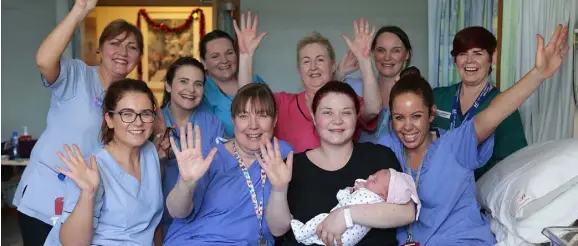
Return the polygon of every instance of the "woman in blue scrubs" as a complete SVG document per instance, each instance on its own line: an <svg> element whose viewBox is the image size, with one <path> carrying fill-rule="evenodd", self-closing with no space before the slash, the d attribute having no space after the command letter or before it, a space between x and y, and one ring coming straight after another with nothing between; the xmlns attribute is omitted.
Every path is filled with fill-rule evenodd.
<svg viewBox="0 0 578 246"><path fill-rule="evenodd" d="M203 36L200 42L200 55L207 72L203 101L201 106L213 112L221 121L227 138L234 138L234 133L233 120L231 116L231 106L233 98L236 94L239 88L238 79L238 53L237 46L231 36L225 32L220 30L215 30ZM253 78L253 82L258 83L265 83L257 74Z"/></svg>
<svg viewBox="0 0 578 246"><path fill-rule="evenodd" d="M219 139L223 137L223 128L220 121L213 113L209 112L205 109L198 107L202 100L205 82L205 69L201 62L191 57L179 57L168 69L166 75L166 83L163 98L163 102L161 110L166 128L171 128L170 132L173 137L178 139L180 135L179 127L185 127L189 122L194 125L198 125L202 130L203 142L203 146L211 147L216 144ZM165 199L173 188L177 180L178 174L178 167L174 155L169 155L163 162L164 171L163 180L163 192ZM163 232L167 230L172 220L167 211L163 216ZM181 141L177 141L177 146Z"/></svg>
<svg viewBox="0 0 578 246"><path fill-rule="evenodd" d="M143 45L143 37L138 28L123 20L115 20L105 27L99 39L99 52L101 59L99 66L89 66L81 60L69 60L60 58L76 29L87 15L96 6L97 0L77 0L69 13L47 37L42 43L37 53L36 62L41 74L41 79L44 86L50 89L51 96L46 128L33 148L30 159L19 184L13 202L18 210L19 224L25 246L42 245L52 226L51 218L55 213L55 199L64 195L64 185L55 166L62 163L55 153L66 143L79 144L81 153L88 155L100 147L101 143L98 136L102 119L102 98L109 85L115 81L123 79L135 68L142 53Z"/></svg>
<svg viewBox="0 0 578 246"><path fill-rule="evenodd" d="M154 95L145 82L139 80L125 79L111 84L104 99L101 138L104 145L91 156L89 166L85 161L82 153L78 146L74 144L73 151L65 144L66 156L58 152L60 158L69 168L56 167L65 177L66 188L63 213L48 236L45 245L152 245L154 233L163 213L163 201L159 160L155 146L148 140L153 131L153 126L156 116L155 111L156 105Z"/></svg>
<svg viewBox="0 0 578 246"><path fill-rule="evenodd" d="M273 245L274 240L263 217L263 209L266 208L271 186L268 178L257 162L257 154L261 152L260 145L264 142L273 143L284 159L292 149L287 143L272 139L276 118L276 107L273 93L266 84L251 83L241 88L233 100L231 112L233 118L235 138L226 143L220 143L206 156L201 149L206 148L200 139L204 138L199 127L195 125L195 145L191 134L184 136L185 132L181 127L180 151L176 147L175 140L171 138L171 145L178 161L179 169L178 181L166 200L166 205L173 220L163 245ZM187 132L191 132L193 126L189 123Z"/></svg>
<svg viewBox="0 0 578 246"><path fill-rule="evenodd" d="M520 106L541 84L544 80L551 77L559 67L568 49L566 44L567 29L559 26L545 49L543 39L539 35L535 67L511 88L498 95L487 108L480 112L471 120L464 122L461 126L434 136L430 133L430 124L436 116L436 108L433 102L433 92L428 82L420 76L417 69L400 79L392 89L390 103L393 131L389 138L383 138L380 143L391 148L399 159L405 172L413 176L422 202L422 208L419 220L408 227L398 229L398 238L399 242L414 241L424 245L494 245L496 241L491 231L486 217L480 213L480 208L476 200L476 188L474 178L474 170L484 165L492 155L494 139L493 132L500 123Z"/></svg>

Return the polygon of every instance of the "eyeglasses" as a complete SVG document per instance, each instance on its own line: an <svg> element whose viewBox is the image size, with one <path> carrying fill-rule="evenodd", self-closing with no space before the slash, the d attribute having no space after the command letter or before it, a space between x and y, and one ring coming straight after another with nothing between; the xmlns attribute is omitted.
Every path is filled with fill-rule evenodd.
<svg viewBox="0 0 578 246"><path fill-rule="evenodd" d="M136 120L137 116L138 116L143 123L153 123L156 117L156 113L154 111L150 110L146 110L140 113L137 113L133 111L127 110L125 111L121 111L117 112L113 111L109 111L109 113L114 114L118 114L123 122L126 123L132 123Z"/></svg>

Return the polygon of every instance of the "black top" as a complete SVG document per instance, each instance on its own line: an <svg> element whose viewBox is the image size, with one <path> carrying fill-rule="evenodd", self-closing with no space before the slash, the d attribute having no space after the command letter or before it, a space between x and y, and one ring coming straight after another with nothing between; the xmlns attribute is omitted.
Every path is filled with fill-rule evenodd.
<svg viewBox="0 0 578 246"><path fill-rule="evenodd" d="M356 179L365 179L379 170L391 168L401 172L401 167L393 151L385 146L368 143L355 143L352 154L350 159L344 167L338 170L332 171L323 170L310 161L304 152L294 155L294 161L292 178L288 188L288 203L290 211L294 218L304 223L321 213L329 213L331 209L338 204L336 197L337 192L341 189L353 186ZM397 246L396 229L371 229L368 233L357 245L381 245L386 246L388 245ZM287 246L304 245L297 243L291 230L289 230L280 240L277 245Z"/></svg>

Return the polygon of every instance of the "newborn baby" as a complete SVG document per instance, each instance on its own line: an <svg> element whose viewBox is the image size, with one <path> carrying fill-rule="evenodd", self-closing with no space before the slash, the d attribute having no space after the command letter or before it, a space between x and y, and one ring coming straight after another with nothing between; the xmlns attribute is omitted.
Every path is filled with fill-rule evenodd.
<svg viewBox="0 0 578 246"><path fill-rule="evenodd" d="M339 202L331 211L346 206L362 204L371 204L385 202L396 204L405 204L411 200L417 205L416 221L417 220L421 206L414 183L413 178L407 174L398 172L393 169L383 169L371 175L365 180L360 179L356 180L354 186L339 190L336 197ZM296 219L291 220L291 226L296 239L300 243L307 245L315 244L324 245L315 233L318 226L328 215L328 213L323 213L316 216L304 224ZM358 243L368 232L371 228L357 224L356 223L342 234L342 246L352 246Z"/></svg>

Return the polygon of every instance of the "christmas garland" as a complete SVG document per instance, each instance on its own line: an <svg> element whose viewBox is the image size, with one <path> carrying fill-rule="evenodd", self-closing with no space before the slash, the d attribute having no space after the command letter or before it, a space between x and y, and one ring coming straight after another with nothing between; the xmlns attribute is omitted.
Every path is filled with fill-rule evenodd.
<svg viewBox="0 0 578 246"><path fill-rule="evenodd" d="M137 28L141 31L141 17L145 20L148 25L152 26L152 30L158 31L169 32L182 32L188 30L192 24L194 19L199 19L199 37L202 38L205 34L205 30L206 26L205 21L205 17L203 11L200 8L194 9L183 24L177 27L169 27L162 23L157 23L152 20L148 14L145 9L140 9L137 15ZM139 62L137 69L137 73L138 79L142 79L142 58Z"/></svg>

